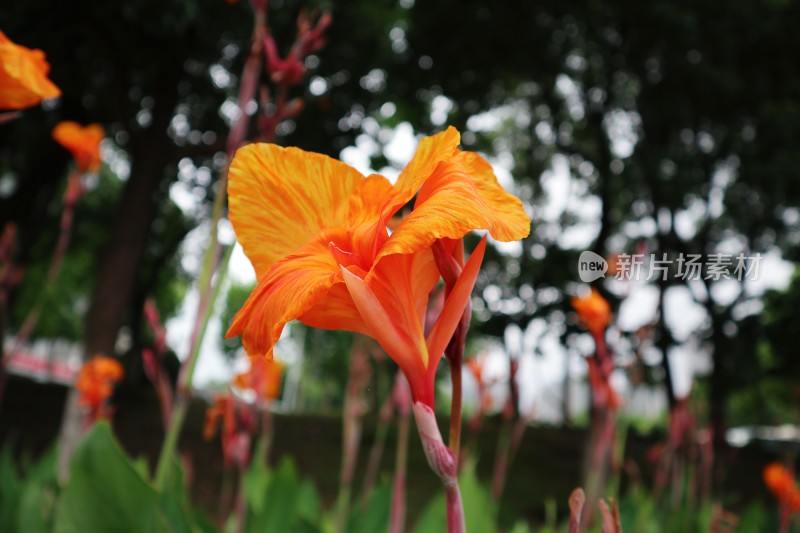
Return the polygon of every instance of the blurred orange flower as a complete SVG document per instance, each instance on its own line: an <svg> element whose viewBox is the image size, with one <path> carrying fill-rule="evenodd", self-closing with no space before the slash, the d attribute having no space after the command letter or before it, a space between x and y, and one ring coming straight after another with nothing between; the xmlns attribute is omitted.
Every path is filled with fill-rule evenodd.
<svg viewBox="0 0 800 533"><path fill-rule="evenodd" d="M271 401L275 399L280 395L284 366L280 361L274 359L270 360L264 357L250 357L251 368L246 372L238 375L234 378L233 386L240 389L255 391L258 401Z"/></svg>
<svg viewBox="0 0 800 533"><path fill-rule="evenodd" d="M223 434L233 433L235 430L235 412L233 400L229 395L219 395L214 398L214 404L210 406L206 410L203 434L204 440L211 440L216 433L217 427L221 420Z"/></svg>
<svg viewBox="0 0 800 533"><path fill-rule="evenodd" d="M573 307L578 314L581 324L591 333L596 336L601 336L611 320L611 311L609 303L601 296L599 292L592 288L589 295L581 297L573 297L571 301Z"/></svg>
<svg viewBox="0 0 800 533"><path fill-rule="evenodd" d="M216 433L217 427L221 421L222 428L221 435L223 458L226 465L238 465L242 467L248 464L250 455L250 436L248 432L253 423L247 410L239 413L237 418L237 404L234 398L229 394L215 396L214 405L210 405L206 412L203 435L204 440L211 440Z"/></svg>
<svg viewBox="0 0 800 533"><path fill-rule="evenodd" d="M778 463L771 463L764 468L763 473L764 482L782 506L785 506L789 511L794 512L800 511L800 490L793 475L782 465Z"/></svg>
<svg viewBox="0 0 800 533"><path fill-rule="evenodd" d="M31 49L13 43L4 33L0 31L0 109L20 109L37 105L43 100L60 96L62 91L47 78L50 68L45 58L45 54L41 50Z"/></svg>
<svg viewBox="0 0 800 533"><path fill-rule="evenodd" d="M79 403L89 409L91 421L106 416L105 401L112 395L114 386L121 380L124 375L123 367L117 360L106 356L96 356L84 364L79 372L75 387L79 393Z"/></svg>
<svg viewBox="0 0 800 533"><path fill-rule="evenodd" d="M253 144L239 149L231 165L229 187L230 217L238 238L255 269L259 283L232 323L227 336L241 335L248 354L270 356L285 324L295 318L312 327L353 331L374 337L405 373L415 400L433 406L435 369L462 315L478 273L485 246L485 239L479 244L426 338L422 324L429 296L440 276L431 248L437 239L460 238L473 229L487 229L492 236L505 242L520 239L528 235L531 223L519 200L500 188L489 163L477 154L458 150L460 135L454 128L422 140L415 155L393 185L381 175L365 177L351 167L322 155L268 144ZM415 208L389 235L386 222L416 195Z"/></svg>
<svg viewBox="0 0 800 533"><path fill-rule="evenodd" d="M479 386L483 386L482 372L483 374L483 360L477 356L467 359L465 364L471 372L475 378Z"/></svg>
<svg viewBox="0 0 800 533"><path fill-rule="evenodd" d="M84 127L74 121L66 121L58 123L52 132L53 138L71 153L80 172L94 172L99 169L101 163L100 148L100 143L105 136L104 128L98 124L92 124Z"/></svg>

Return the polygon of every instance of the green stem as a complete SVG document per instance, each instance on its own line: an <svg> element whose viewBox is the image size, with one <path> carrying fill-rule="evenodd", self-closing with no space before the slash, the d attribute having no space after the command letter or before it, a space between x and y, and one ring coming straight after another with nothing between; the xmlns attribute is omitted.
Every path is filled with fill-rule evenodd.
<svg viewBox="0 0 800 533"><path fill-rule="evenodd" d="M174 455L190 401L193 375L198 361L203 338L216 300L223 284L232 252L234 246L228 246L225 251L219 269L215 286L206 285L201 295L198 310L198 317L193 331L189 357L183 364L179 380L178 389L170 418L170 425L163 444L156 470L154 483L158 490L164 487L170 472L169 465ZM206 258L212 255L212 261L204 264L215 266L213 255L218 249L218 245L216 232L212 232L212 241L207 251ZM211 275L201 276L201 281L204 277L211 284Z"/></svg>
<svg viewBox="0 0 800 533"><path fill-rule="evenodd" d="M171 418L171 422L162 447L157 466L154 483L157 490L162 490L168 478L171 460L173 456L188 407L188 398L181 395L176 398L173 408Z"/></svg>

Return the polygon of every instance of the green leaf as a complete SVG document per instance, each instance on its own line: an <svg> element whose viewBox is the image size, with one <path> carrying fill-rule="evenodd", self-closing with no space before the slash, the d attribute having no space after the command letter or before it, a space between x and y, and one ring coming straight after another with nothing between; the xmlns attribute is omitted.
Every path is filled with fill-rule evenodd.
<svg viewBox="0 0 800 533"><path fill-rule="evenodd" d="M56 448L52 448L36 462L31 465L27 472L25 481L21 489L21 494L17 516L17 525L18 531L27 532L51 532L56 501L59 491L56 473L57 453Z"/></svg>
<svg viewBox="0 0 800 533"><path fill-rule="evenodd" d="M364 510L354 509L349 519L347 531L355 533L370 533L374 531L385 531L389 525L392 491L391 484L385 483L377 487L371 495Z"/></svg>
<svg viewBox="0 0 800 533"><path fill-rule="evenodd" d="M19 504L20 494L20 479L16 469L13 457L13 450L11 445L7 444L3 449L0 458L0 531L13 531L16 529L15 520Z"/></svg>
<svg viewBox="0 0 800 533"><path fill-rule="evenodd" d="M297 511L298 519L304 524L313 525L318 529L322 512L321 504L314 484L309 479L302 482L299 490Z"/></svg>
<svg viewBox="0 0 800 533"><path fill-rule="evenodd" d="M297 519L298 499L300 492L300 483L299 476L292 460L286 457L280 464L269 476L268 484L266 490L262 495L262 503L258 505L253 505L246 526L246 531L254 533L292 531ZM253 470L257 478L252 481L251 490L247 501L252 502L258 499L258 493L252 492L253 488L258 487L263 481L257 477L264 476L257 468Z"/></svg>
<svg viewBox="0 0 800 533"><path fill-rule="evenodd" d="M78 445L72 459L69 482L63 491L56 510L55 533L81 533L91 531L130 533L169 531L166 518L159 511L160 496L139 473L134 465L117 444L107 423L97 423Z"/></svg>

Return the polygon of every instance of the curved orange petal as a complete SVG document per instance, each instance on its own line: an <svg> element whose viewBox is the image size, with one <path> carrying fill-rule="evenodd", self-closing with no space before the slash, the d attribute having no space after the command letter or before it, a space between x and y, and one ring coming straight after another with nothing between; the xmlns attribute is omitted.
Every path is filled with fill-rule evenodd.
<svg viewBox="0 0 800 533"><path fill-rule="evenodd" d="M413 157L400 174L394 188L394 195L384 207L383 216L390 216L406 203L413 198L423 184L434 172L438 164L449 159L457 153L460 140L460 133L453 127L448 127L446 131L421 139Z"/></svg>
<svg viewBox="0 0 800 533"><path fill-rule="evenodd" d="M438 271L430 249L416 254L399 254L384 258L363 278L343 268L344 281L361 318L366 334L374 338L403 371L410 383L415 399L433 405L433 379L441 354L429 354L424 337L423 324L429 294L439 279Z"/></svg>
<svg viewBox="0 0 800 533"><path fill-rule="evenodd" d="M446 299L443 309L428 336L426 342L430 353L439 356L443 353L463 316L465 308L469 302L474 285L477 278L484 255L486 246L486 237L483 237L472 253L463 270Z"/></svg>
<svg viewBox="0 0 800 533"><path fill-rule="evenodd" d="M423 184L416 201L414 210L396 229L380 252L379 257L397 253L410 253L432 245L435 240L444 238L457 239L474 229L486 229L495 238L502 241L518 240L527 236L530 231L530 221L519 199L503 190L495 177L490 164L479 155L471 152L460 152L452 158L439 164L434 174Z"/></svg>
<svg viewBox="0 0 800 533"><path fill-rule="evenodd" d="M284 148L271 144L246 145L237 151L230 166L228 187L230 218L238 239L255 268L258 280L262 280L272 264L298 250L326 228L344 226L346 221L346 209L350 196L364 178L359 172L347 165L323 155L304 151L296 148Z"/></svg>
<svg viewBox="0 0 800 533"><path fill-rule="evenodd" d="M286 323L303 315L325 296L331 286L341 279L340 268L329 252L327 235L322 235L296 252L273 264L235 317L226 335L227 339L242 334L243 345L250 356L260 355L271 356L271 351L278 340Z"/></svg>
<svg viewBox="0 0 800 533"><path fill-rule="evenodd" d="M20 109L39 104L42 100L61 96L61 91L47 76L49 72L49 66L42 51L28 48L15 44L0 31L0 109Z"/></svg>
<svg viewBox="0 0 800 533"><path fill-rule="evenodd" d="M370 336L369 329L362 319L344 282L332 285L324 297L306 312L298 317L299 321L310 327L322 329L350 331Z"/></svg>

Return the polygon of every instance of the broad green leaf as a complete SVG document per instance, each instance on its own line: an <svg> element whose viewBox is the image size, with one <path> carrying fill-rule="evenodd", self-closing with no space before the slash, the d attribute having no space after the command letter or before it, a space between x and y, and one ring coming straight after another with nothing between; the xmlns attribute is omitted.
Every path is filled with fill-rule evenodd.
<svg viewBox="0 0 800 533"><path fill-rule="evenodd" d="M47 533L51 531L58 491L58 484L56 474L57 453L55 448L51 448L37 461L30 464L21 487L21 492L16 523L18 531L36 533L40 532Z"/></svg>
<svg viewBox="0 0 800 533"><path fill-rule="evenodd" d="M291 459L285 458L275 470L270 473L268 485L263 497L263 505L258 507L262 512L252 512L248 517L246 531L254 533L292 531L297 518L298 497L300 493L300 483L299 476ZM250 498L257 497L253 493Z"/></svg>
<svg viewBox="0 0 800 533"><path fill-rule="evenodd" d="M385 483L377 487L372 493L364 509L354 508L349 519L347 531L355 533L370 533L376 531L385 531L388 527L390 515L392 492L391 484Z"/></svg>
<svg viewBox="0 0 800 533"><path fill-rule="evenodd" d="M114 439L110 426L106 422L95 425L78 445L72 459L69 482L63 491L56 510L55 533L113 532L131 533L168 531L165 521L159 512L159 495L142 477Z"/></svg>

